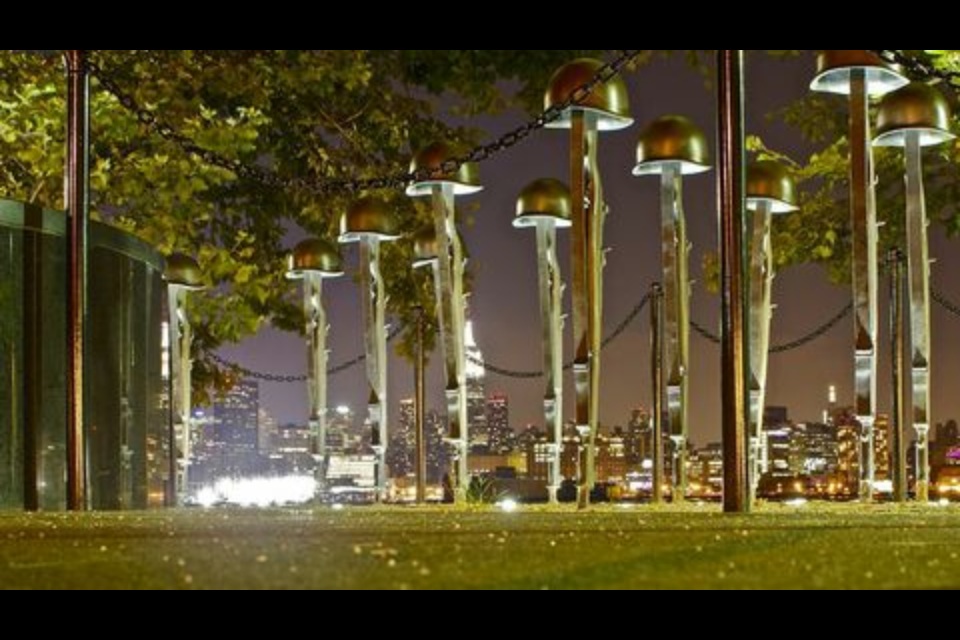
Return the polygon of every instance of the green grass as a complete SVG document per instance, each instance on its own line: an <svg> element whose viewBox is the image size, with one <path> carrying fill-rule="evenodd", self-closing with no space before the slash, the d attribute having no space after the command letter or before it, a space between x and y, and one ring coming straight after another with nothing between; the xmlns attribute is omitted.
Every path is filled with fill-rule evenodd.
<svg viewBox="0 0 960 640"><path fill-rule="evenodd" d="M0 589L76 588L157 589L285 588L362 589L581 589L610 588L749 589L753 588L960 589L960 509L837 507L794 510L772 506L751 517L726 517L709 508L672 511L604 509L584 514L567 511L534 510L517 513L446 511L437 509L256 512L224 511L111 515L0 515Z"/></svg>

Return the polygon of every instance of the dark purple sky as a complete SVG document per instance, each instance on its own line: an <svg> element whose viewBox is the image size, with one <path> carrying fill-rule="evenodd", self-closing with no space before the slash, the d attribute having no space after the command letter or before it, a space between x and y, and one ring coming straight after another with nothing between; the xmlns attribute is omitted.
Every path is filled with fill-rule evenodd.
<svg viewBox="0 0 960 640"><path fill-rule="evenodd" d="M534 238L530 232L516 231L511 226L516 195L532 179L551 176L566 180L568 139L563 133L548 131L481 167L486 191L474 199L480 208L463 232L472 251L476 288L470 305L478 341L488 361L513 369L538 369L541 361ZM607 244L612 248L606 273L606 325L613 329L660 275L658 181L654 178L635 179L631 175L640 126L666 113L690 116L712 136L715 130L714 99L701 76L676 57L659 61L628 77L637 126L625 132L603 135L601 161L611 214L607 228ZM812 346L771 360L768 403L788 406L795 420L818 419L824 409L828 386L837 384L842 402L850 402L852 394L852 320ZM794 62L771 61L760 52L750 52L748 75L748 125L750 133L762 135L773 147L792 151L805 148L799 134L766 115L805 94L813 73L813 55ZM807 333L839 311L851 299L847 287L833 287L818 267L797 267L781 273L776 280L773 342L778 344ZM634 407L650 405L649 328L644 317L604 354L603 421L609 425L623 425ZM692 435L698 443L719 440L719 350L694 336L692 356ZM960 337L960 322L934 307L934 420L939 421L960 415L960 393L954 392L954 381L960 380L960 360L952 352ZM328 284L326 297L331 324L332 362L338 363L362 351L359 292L350 278ZM226 355L253 369L300 374L305 368L304 346L299 337L267 331L237 348L224 350ZM686 183L687 218L694 247L691 277L700 278L702 255L716 246L715 174L690 177ZM520 382L488 377L488 390L509 393L513 426L541 423L541 382ZM262 385L263 406L281 422L303 422L306 415L305 389L297 385ZM934 269L934 284L960 301L960 280L951 277L960 267L954 244L935 225L932 253L939 260ZM330 380L330 405L364 406L366 398L361 367ZM694 288L693 318L708 326L718 326L719 299L698 286ZM412 393L412 374L409 364L395 357L391 365L391 406ZM479 122L493 136L526 119L524 114L512 113ZM885 361L880 385L883 410L888 406L889 376ZM443 385L438 366L433 366L428 384L439 392ZM354 249L345 254L352 269L357 261ZM568 379L567 399L573 397Z"/></svg>

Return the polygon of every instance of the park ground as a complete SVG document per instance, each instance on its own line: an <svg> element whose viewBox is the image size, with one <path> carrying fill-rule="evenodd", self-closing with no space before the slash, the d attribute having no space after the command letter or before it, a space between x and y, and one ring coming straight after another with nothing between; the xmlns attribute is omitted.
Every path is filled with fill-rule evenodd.
<svg viewBox="0 0 960 640"><path fill-rule="evenodd" d="M365 509L282 511L211 511L94 515L40 515L0 514L0 588L7 589L552 589L960 589L960 507L806 507L768 506L748 517L725 517L712 506L659 511L646 507L600 509L586 513L521 508L518 512L427 509Z"/></svg>

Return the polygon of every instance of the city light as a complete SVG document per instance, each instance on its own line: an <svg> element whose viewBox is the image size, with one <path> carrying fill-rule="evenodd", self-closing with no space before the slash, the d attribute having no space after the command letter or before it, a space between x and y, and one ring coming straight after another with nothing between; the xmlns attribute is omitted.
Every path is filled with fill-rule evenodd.
<svg viewBox="0 0 960 640"><path fill-rule="evenodd" d="M516 513L519 509L519 504L516 500L510 499L505 499L498 503L498 507L505 513Z"/></svg>
<svg viewBox="0 0 960 640"><path fill-rule="evenodd" d="M313 500L316 492L316 479L308 476L289 476L285 477L237 479L222 479L212 486L205 487L197 493L196 504L207 509L219 505L239 506L247 508L254 507L260 508L306 504Z"/></svg>

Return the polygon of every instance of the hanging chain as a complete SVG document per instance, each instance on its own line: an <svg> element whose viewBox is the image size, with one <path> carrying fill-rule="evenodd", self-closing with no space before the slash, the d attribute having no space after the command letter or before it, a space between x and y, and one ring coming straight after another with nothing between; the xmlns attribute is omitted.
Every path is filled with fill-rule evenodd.
<svg viewBox="0 0 960 640"><path fill-rule="evenodd" d="M850 316L853 310L853 305L849 304L828 321L810 333L796 340L784 344L771 347L769 351L770 355L779 355L803 348L824 337L830 333L846 319ZM691 327L694 332L710 343L716 345L721 344L721 337L695 321L691 321Z"/></svg>
<svg viewBox="0 0 960 640"><path fill-rule="evenodd" d="M484 162L520 144L561 117L569 109L584 104L597 88L610 82L642 54L644 50L620 50L617 58L603 65L591 79L573 91L566 100L551 107L533 119L491 142L476 147L467 154L447 161L437 169L403 173L368 179L321 179L287 178L266 169L224 156L204 147L163 120L154 112L141 105L133 95L122 87L110 73L94 60L89 61L88 66L92 77L147 129L161 138L178 146L184 151L199 158L206 163L231 172L243 179L258 182L266 186L286 190L305 191L320 196L342 193L356 193L370 190L391 189L402 190L412 183L431 179L437 176L455 173L465 164Z"/></svg>
<svg viewBox="0 0 960 640"><path fill-rule="evenodd" d="M960 319L960 305L954 302L943 292L936 289L932 289L931 294L933 300L945 310L952 315Z"/></svg>
<svg viewBox="0 0 960 640"><path fill-rule="evenodd" d="M646 294L641 300L627 315L624 319L607 337L602 344L602 349L606 349L619 339L641 315L649 303L651 298L650 294ZM472 365L483 367L487 372L502 377L520 380L533 380L543 378L545 374L541 371L517 371L487 363L482 360L468 356L468 360ZM564 365L564 371L571 371L574 365L572 362Z"/></svg>
<svg viewBox="0 0 960 640"><path fill-rule="evenodd" d="M952 72L939 69L916 58L908 56L900 50L870 50L874 53L878 55L886 61L901 66L912 75L918 77L938 78L954 86L960 85L960 73Z"/></svg>
<svg viewBox="0 0 960 640"><path fill-rule="evenodd" d="M225 359L215 354L210 354L209 359L218 366L236 371L245 378L262 382L277 384L288 384L305 383L309 381L309 375L285 375L255 371L244 367L234 362ZM367 356L362 354L327 370L327 375L331 377L342 374L366 362ZM387 338L388 343L392 342L404 333L404 327L398 326L389 332Z"/></svg>

